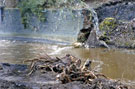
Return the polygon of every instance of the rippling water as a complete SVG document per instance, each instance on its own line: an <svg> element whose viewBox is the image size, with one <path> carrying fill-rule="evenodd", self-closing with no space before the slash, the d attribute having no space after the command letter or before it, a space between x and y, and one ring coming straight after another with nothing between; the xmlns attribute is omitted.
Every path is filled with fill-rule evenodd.
<svg viewBox="0 0 135 89"><path fill-rule="evenodd" d="M55 56L63 56L68 53L75 55L77 57L81 58L83 62L87 59L91 59L93 61L93 65L92 66L94 69L103 73L111 78L118 79L126 80L127 81L131 83L129 84L135 84L133 81L135 81L135 50L123 49L113 49L109 50L102 48L91 49L79 48L73 48L72 46L58 45L49 44L43 43L37 43L35 42L33 43L21 41L15 41L1 40L0 43L0 53L1 51L0 58L0 62L17 63L21 63L24 61L22 60L30 59L44 55L46 53L54 57Z"/></svg>

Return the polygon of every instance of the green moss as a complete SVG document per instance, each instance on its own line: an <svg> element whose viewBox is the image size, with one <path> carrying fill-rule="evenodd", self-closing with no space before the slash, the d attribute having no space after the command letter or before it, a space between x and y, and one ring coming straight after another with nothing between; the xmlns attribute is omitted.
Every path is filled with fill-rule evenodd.
<svg viewBox="0 0 135 89"><path fill-rule="evenodd" d="M105 31L107 31L115 29L117 26L117 22L115 18L105 18L101 23L99 26L99 29Z"/></svg>
<svg viewBox="0 0 135 89"><path fill-rule="evenodd" d="M125 44L126 48L127 47L130 45L127 41Z"/></svg>

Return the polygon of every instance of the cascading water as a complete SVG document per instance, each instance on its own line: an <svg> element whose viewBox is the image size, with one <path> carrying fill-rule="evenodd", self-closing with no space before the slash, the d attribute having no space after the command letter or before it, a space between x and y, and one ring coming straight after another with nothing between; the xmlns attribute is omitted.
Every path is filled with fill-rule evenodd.
<svg viewBox="0 0 135 89"><path fill-rule="evenodd" d="M94 31L95 29L98 36L100 32L99 29L99 22L98 24L99 21L97 15L97 14L93 8L91 8L92 15L94 19L92 20L94 25Z"/></svg>
<svg viewBox="0 0 135 89"><path fill-rule="evenodd" d="M105 44L107 43L99 41L99 36L100 38L101 33L99 29L99 23L97 14L93 8L88 6L88 5L84 3L84 9L83 7L84 11L85 14L84 15L85 17L83 18L87 18L86 19L83 26L84 26L84 29L86 29L86 31L90 31L88 38L88 40L86 37L87 41L85 41L85 47L87 48L92 47L96 47L102 45L108 48L110 48ZM85 22L87 25L88 23L88 28L85 28Z"/></svg>
<svg viewBox="0 0 135 89"><path fill-rule="evenodd" d="M85 3L84 2L85 8L86 9L89 11L90 11L92 19L91 17L92 24L94 25L93 31L94 30L95 30L97 35L101 34L100 33L99 28L99 21L96 11L91 7Z"/></svg>

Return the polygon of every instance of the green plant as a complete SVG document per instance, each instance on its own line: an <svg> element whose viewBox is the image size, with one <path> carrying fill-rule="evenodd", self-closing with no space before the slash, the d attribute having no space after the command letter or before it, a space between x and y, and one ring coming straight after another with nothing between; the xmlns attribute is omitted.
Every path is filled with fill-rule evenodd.
<svg viewBox="0 0 135 89"><path fill-rule="evenodd" d="M43 15L43 11L42 13L43 10L42 3L44 3L44 0L25 0L21 2L18 7L20 8L22 19L22 23L23 23L25 28L29 27L28 23L29 25L29 20L28 20L30 16L34 15L37 16L40 21L44 21L45 19Z"/></svg>
<svg viewBox="0 0 135 89"><path fill-rule="evenodd" d="M29 26L29 18L34 15L34 16L38 16L36 17L41 21L45 21L45 17L43 11L44 9L49 8L56 8L54 9L58 8L56 9L61 8L70 8L74 7L78 5L79 2L80 6L82 1L80 0L23 0L19 3L18 7L20 8L22 19L22 23L23 23L25 28L28 28Z"/></svg>

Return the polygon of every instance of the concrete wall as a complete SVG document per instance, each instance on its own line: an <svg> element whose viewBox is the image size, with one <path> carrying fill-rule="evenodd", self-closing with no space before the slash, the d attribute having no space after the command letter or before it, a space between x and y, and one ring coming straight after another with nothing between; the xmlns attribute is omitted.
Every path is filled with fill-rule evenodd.
<svg viewBox="0 0 135 89"><path fill-rule="evenodd" d="M7 34L9 36L20 36L27 37L42 38L54 40L64 41L71 42L69 41L73 42L77 40L77 37L80 30L83 26L83 16L81 14L81 10L48 10L44 11L46 20L45 22L41 22L34 16L31 17L30 21L30 25L31 29L24 29L23 24L21 22L21 18L20 11L17 9L5 9L4 12L4 16L3 20L0 24L0 34Z"/></svg>
<svg viewBox="0 0 135 89"><path fill-rule="evenodd" d="M34 17L31 18L31 26L34 26L33 28L33 31L34 29L36 33L39 33L48 38L48 37L53 39L57 38L58 40L59 38L62 39L71 41L76 41L78 34L80 30L83 26L83 18L81 14L81 10L46 10L45 12L44 10L46 21L42 23L36 18ZM34 28L34 27L38 27L36 28Z"/></svg>
<svg viewBox="0 0 135 89"><path fill-rule="evenodd" d="M21 23L21 18L19 17L21 17L20 13L18 9L5 9L3 12L3 22L1 19L0 24L0 32L3 33L17 32L18 32L23 29L23 25Z"/></svg>

